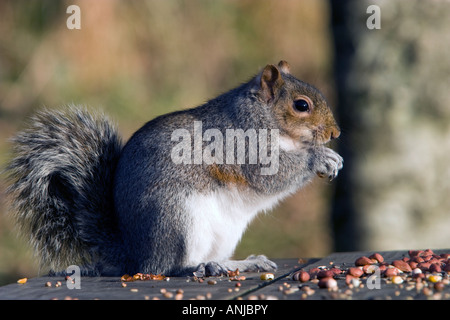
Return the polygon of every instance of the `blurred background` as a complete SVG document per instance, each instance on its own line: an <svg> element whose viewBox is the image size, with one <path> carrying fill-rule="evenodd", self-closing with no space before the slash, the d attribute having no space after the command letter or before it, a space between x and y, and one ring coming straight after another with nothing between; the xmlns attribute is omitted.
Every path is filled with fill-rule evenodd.
<svg viewBox="0 0 450 320"><path fill-rule="evenodd" d="M244 258L252 253L265 254L271 258L292 257L322 257L334 251L371 250L375 251L417 248L450 248L450 1L397 0L393 1L273 0L117 1L113 0L79 1L4 1L0 3L0 167L5 165L9 155L8 139L23 126L27 118L41 107L60 108L72 103L103 110L115 121L125 140L146 122L159 115L184 108L196 106L246 81L267 64L287 59L295 76L318 87L328 99L342 128L342 135L334 146L344 157L346 163L337 180L332 183L317 179L312 184L285 201L270 213L258 216L248 229L235 253L235 258ZM8 215L4 192L6 184L3 175L0 180L0 285L45 273L39 269L25 240L18 236ZM66 8L74 3L81 8L81 30L68 30ZM381 29L369 29L366 22L374 12L365 12L371 3L380 6Z"/></svg>

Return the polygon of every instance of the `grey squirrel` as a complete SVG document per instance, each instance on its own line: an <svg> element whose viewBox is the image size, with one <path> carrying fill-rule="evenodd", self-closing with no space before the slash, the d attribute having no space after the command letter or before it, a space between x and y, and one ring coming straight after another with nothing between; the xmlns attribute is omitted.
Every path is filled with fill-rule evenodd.
<svg viewBox="0 0 450 320"><path fill-rule="evenodd" d="M244 260L229 260L247 226L257 213L271 208L281 200L301 188L315 176L335 178L343 165L343 158L324 144L340 135L340 131L325 99L319 90L291 75L287 61L280 61L279 65L268 65L249 81L197 107L160 116L148 122L124 144L114 127L106 116L75 107L62 111L40 111L31 120L28 128L19 133L12 139L13 156L7 168L10 185L7 191L11 199L13 215L21 231L28 236L42 265L49 267L52 273L63 272L69 265L78 264L83 275L116 275L142 273L181 275L196 272L207 276L225 274L230 270L251 271L268 271L276 269L276 264L262 255L249 257ZM243 149L236 141L240 139L245 142Z"/></svg>

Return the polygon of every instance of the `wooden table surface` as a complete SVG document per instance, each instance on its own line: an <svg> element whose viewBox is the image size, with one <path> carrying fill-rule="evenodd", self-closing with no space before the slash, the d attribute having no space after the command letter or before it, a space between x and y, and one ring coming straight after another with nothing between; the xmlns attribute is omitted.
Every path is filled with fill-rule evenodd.
<svg viewBox="0 0 450 320"><path fill-rule="evenodd" d="M374 300L450 300L450 286L448 282L448 273L443 271L436 275L442 277L442 287L436 287L432 281L425 279L419 285L411 279L411 273L406 272L401 277L403 282L398 284L392 283L390 278L382 276L378 277L378 287L372 288L366 284L371 275L366 275L349 285L346 282L345 272L350 267L355 266L356 259L362 256L370 256L373 252L350 252L346 253L334 253L324 258L302 259L274 259L278 266L278 270L273 273L274 280L261 280L261 273L241 273L240 276L245 276L245 280L238 281L231 277L209 277L202 279L197 279L193 277L171 277L165 280L139 280L128 282L123 286L120 277L81 277L80 283L81 289L69 289L63 277L41 277L29 279L25 284L15 283L0 287L0 300L58 300L69 299L92 300L96 299L105 300L173 300L177 299L188 300L192 299L201 300L267 300L271 299L280 300ZM343 273L335 276L337 287L329 289L325 288L319 288L318 280L312 280L305 282L296 281L292 279L292 273L301 269L308 271L316 267L323 269L329 269L333 266L342 269ZM388 251L380 253L386 262L392 262L409 256L407 251ZM450 253L449 250L433 250L435 254ZM62 285L55 286L58 280ZM50 287L45 286L47 282L51 283ZM372 283L377 279L371 278Z"/></svg>

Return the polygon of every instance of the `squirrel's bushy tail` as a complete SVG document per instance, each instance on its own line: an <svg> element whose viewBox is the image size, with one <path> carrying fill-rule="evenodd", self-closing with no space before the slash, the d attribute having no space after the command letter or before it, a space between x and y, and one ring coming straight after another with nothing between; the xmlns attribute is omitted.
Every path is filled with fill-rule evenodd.
<svg viewBox="0 0 450 320"><path fill-rule="evenodd" d="M12 211L19 228L29 239L42 264L57 272L64 270L70 265L108 265L108 257L114 256L111 250L117 250L119 240L113 205L113 182L114 172L122 147L122 142L114 127L105 116L92 114L81 108L71 107L66 111L41 111L32 118L29 127L13 138L13 157L6 170L11 183L7 191L11 199Z"/></svg>

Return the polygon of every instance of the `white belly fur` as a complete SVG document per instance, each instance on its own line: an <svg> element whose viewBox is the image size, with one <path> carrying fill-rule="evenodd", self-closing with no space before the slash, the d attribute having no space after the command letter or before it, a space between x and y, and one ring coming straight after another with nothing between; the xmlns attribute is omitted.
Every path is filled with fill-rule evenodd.
<svg viewBox="0 0 450 320"><path fill-rule="evenodd" d="M187 266L195 266L201 263L212 261L218 262L225 261L229 259L248 225L259 212L270 209L291 192L287 192L269 197L262 197L257 195L253 192L232 187L233 188L224 188L220 190L206 194L197 194L192 196L187 199L187 204L188 212L192 225L186 228L192 231L187 238L187 254L185 262Z"/></svg>

